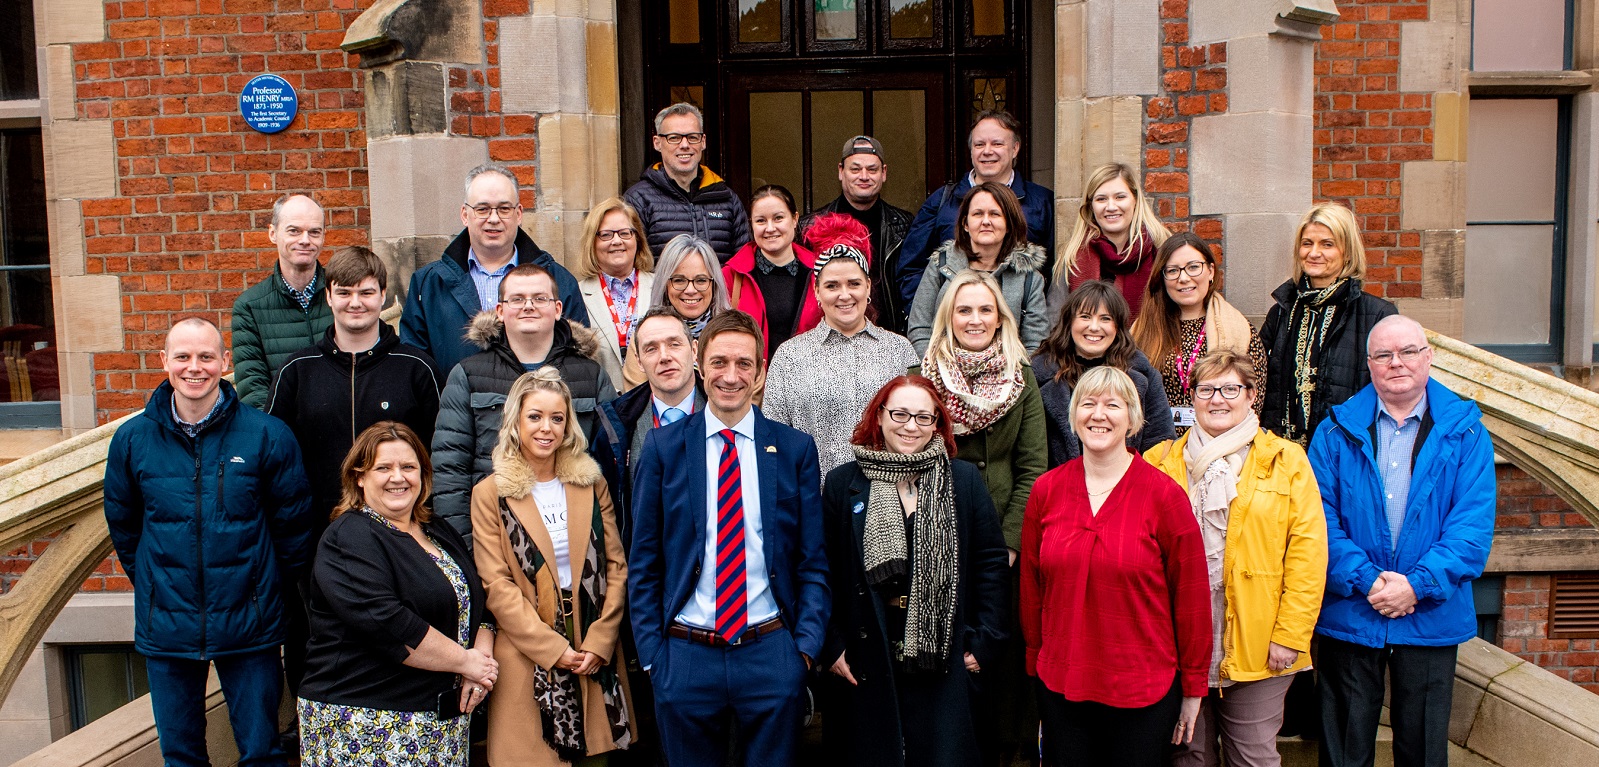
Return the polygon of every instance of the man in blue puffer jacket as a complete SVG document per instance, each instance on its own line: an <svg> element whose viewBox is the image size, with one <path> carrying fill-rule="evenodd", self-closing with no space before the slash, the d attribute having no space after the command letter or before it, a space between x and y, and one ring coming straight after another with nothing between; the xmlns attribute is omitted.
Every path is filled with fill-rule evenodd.
<svg viewBox="0 0 1599 767"><path fill-rule="evenodd" d="M752 237L746 207L724 180L709 168L701 164L706 146L703 116L698 108L689 103L676 103L661 110L655 118L653 144L662 159L645 171L641 179L625 192L624 199L637 210L644 225L647 242L654 253L660 254L670 240L680 234L691 234L710 243L723 265Z"/></svg>
<svg viewBox="0 0 1599 767"><path fill-rule="evenodd" d="M1397 767L1445 766L1457 646L1475 636L1477 623L1471 584L1486 566L1497 507L1492 445L1479 408L1429 378L1432 351L1420 324L1399 314L1379 321L1370 333L1367 350L1372 383L1332 410L1315 431L1308 454L1319 484L1328 524L1329 556L1327 588L1317 627L1323 727L1322 764L1334 767L1371 767L1386 677L1390 677L1394 762Z"/></svg>
<svg viewBox="0 0 1599 767"><path fill-rule="evenodd" d="M207 765L205 690L210 663L216 663L242 765L282 765L285 757L277 745L277 715L282 681L279 655L285 632L282 589L310 564L310 491L295 436L281 421L242 404L232 386L221 379L230 361L219 330L207 320L192 318L178 322L169 333L161 357L169 378L154 391L144 412L121 427L111 441L104 479L104 509L114 548L135 590L135 648L146 657L152 705L163 758L168 765Z"/></svg>

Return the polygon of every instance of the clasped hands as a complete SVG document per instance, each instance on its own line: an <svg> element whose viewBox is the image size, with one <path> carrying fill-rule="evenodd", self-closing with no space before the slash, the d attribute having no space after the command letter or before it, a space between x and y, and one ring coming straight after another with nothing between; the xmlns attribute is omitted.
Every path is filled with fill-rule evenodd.
<svg viewBox="0 0 1599 767"><path fill-rule="evenodd" d="M476 647L465 649L463 661L458 671L463 681L460 704L461 712L469 713L479 704L483 702L497 680L499 671L499 662L492 657L492 650Z"/></svg>
<svg viewBox="0 0 1599 767"><path fill-rule="evenodd" d="M604 664L599 655L592 652L586 651L577 651L569 647L564 652L561 658L554 664L556 668L570 671L576 674L585 676L594 674Z"/></svg>
<svg viewBox="0 0 1599 767"><path fill-rule="evenodd" d="M1415 610L1417 598L1408 578L1402 574L1390 571L1382 571L1368 591L1368 601L1375 611L1387 618L1398 618L1412 614Z"/></svg>

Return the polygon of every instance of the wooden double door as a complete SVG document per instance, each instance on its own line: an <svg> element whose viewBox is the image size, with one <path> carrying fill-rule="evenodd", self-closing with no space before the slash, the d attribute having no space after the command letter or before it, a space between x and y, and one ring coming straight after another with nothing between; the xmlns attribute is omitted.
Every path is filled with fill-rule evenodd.
<svg viewBox="0 0 1599 767"><path fill-rule="evenodd" d="M890 172L884 196L891 203L914 211L928 193L968 167L964 137L974 115L986 109L1007 109L1027 126L1027 0L647 0L641 8L644 117L677 100L693 103L706 113L707 163L723 175L742 197L761 184L776 183L791 189L803 211L827 202L840 193L836 170L843 144L856 134L872 135L882 143ZM657 159L647 147L643 157Z"/></svg>

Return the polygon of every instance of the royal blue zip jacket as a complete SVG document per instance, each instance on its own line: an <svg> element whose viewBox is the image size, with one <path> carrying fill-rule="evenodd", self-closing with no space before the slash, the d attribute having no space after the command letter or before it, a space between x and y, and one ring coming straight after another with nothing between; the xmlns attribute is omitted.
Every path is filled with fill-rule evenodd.
<svg viewBox="0 0 1599 767"><path fill-rule="evenodd" d="M312 551L309 532L311 497L296 438L284 423L240 402L231 384L220 382L221 408L194 438L187 437L173 417L171 384L163 382L151 396L144 411L118 429L110 444L104 479L104 509L113 544L135 593L135 648L142 655L200 660L273 648L284 641L283 587L307 569Z"/></svg>
<svg viewBox="0 0 1599 767"><path fill-rule="evenodd" d="M1387 645L1446 646L1459 644L1476 636L1476 616L1471 584L1484 570L1492 540L1496 510L1496 482L1491 441L1476 402L1462 399L1436 381L1428 380L1426 397L1433 423L1415 457L1408 502L1396 548L1391 541L1372 433L1379 401L1373 386L1368 384L1346 402L1333 408L1315 431L1308 455L1317 478L1328 523L1329 560L1326 593L1315 633L1363 646L1379 648ZM1382 570L1404 574L1419 598L1414 613L1393 620L1379 615L1367 601L1368 591Z"/></svg>

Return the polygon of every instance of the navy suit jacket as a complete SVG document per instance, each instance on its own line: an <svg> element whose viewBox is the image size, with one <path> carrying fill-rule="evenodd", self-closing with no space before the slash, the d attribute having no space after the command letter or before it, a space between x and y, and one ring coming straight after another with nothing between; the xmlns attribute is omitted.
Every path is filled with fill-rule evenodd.
<svg viewBox="0 0 1599 767"><path fill-rule="evenodd" d="M641 665L653 667L665 642L667 629L694 594L702 566L715 566L703 562L707 532L705 413L703 409L676 423L650 430L644 442L633 486L634 528L629 556L628 594L634 635ZM817 449L811 436L763 417L757 408L754 427L760 486L763 552L772 595L801 652L815 660L821 651L829 615L830 601L824 545Z"/></svg>

